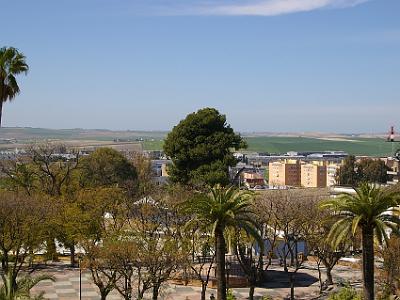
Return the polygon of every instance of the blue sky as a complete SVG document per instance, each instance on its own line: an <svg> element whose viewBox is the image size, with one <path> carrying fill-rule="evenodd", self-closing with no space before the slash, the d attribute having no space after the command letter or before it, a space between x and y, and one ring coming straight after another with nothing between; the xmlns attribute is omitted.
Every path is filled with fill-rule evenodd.
<svg viewBox="0 0 400 300"><path fill-rule="evenodd" d="M2 29L0 35L0 46L15 46L26 55L30 70L28 76L19 78L22 92L13 102L4 106L3 126L25 126L55 128L97 128L151 130L169 130L190 112L206 106L215 107L225 114L233 128L239 131L278 131L373 132L386 131L390 125L400 126L400 0L210 0L206 1L176 0L0 0L2 9Z"/></svg>

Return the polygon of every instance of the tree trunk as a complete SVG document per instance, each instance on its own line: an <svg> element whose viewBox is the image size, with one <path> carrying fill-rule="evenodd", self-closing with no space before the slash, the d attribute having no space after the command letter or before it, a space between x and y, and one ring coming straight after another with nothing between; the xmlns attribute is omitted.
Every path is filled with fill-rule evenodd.
<svg viewBox="0 0 400 300"><path fill-rule="evenodd" d="M46 243L46 258L47 260L56 261L58 260L58 255L56 246L53 234L52 233L48 233L51 235L47 238Z"/></svg>
<svg viewBox="0 0 400 300"><path fill-rule="evenodd" d="M75 247L73 243L69 248L70 248L70 261L71 267L74 267L75 265Z"/></svg>
<svg viewBox="0 0 400 300"><path fill-rule="evenodd" d="M321 267L320 269L321 265L321 261L318 260L317 265L318 275L319 283L320 291L319 291L321 295L323 288L323 284L322 280Z"/></svg>
<svg viewBox="0 0 400 300"><path fill-rule="evenodd" d="M295 299L294 288L295 288L294 285L294 273L290 273L289 275L290 289L290 299L293 300Z"/></svg>
<svg viewBox="0 0 400 300"><path fill-rule="evenodd" d="M254 298L255 286L253 285L251 285L249 291L249 300L253 300Z"/></svg>
<svg viewBox="0 0 400 300"><path fill-rule="evenodd" d="M100 292L101 300L106 300L107 296L108 296L109 292L104 290L100 290Z"/></svg>
<svg viewBox="0 0 400 300"><path fill-rule="evenodd" d="M218 227L215 229L216 247L216 258L217 270L216 274L217 286L217 300L226 300L227 294L226 288L225 255L225 250L226 248L225 241L223 233L223 228Z"/></svg>
<svg viewBox="0 0 400 300"><path fill-rule="evenodd" d="M1 123L2 121L2 114L3 106L3 102L0 98L0 129L2 126L1 125L3 124Z"/></svg>
<svg viewBox="0 0 400 300"><path fill-rule="evenodd" d="M203 282L202 284L201 295L201 300L206 300L206 294L207 284Z"/></svg>
<svg viewBox="0 0 400 300"><path fill-rule="evenodd" d="M332 272L332 268L328 267L326 267L326 274L327 278L326 283L328 285L333 285L333 280L331 270Z"/></svg>
<svg viewBox="0 0 400 300"><path fill-rule="evenodd" d="M364 294L364 300L374 300L374 256L373 233L373 228L367 227L362 227L362 243L363 265L363 272Z"/></svg>
<svg viewBox="0 0 400 300"><path fill-rule="evenodd" d="M153 291L152 300L157 300L158 298L160 285L158 284L157 284L153 286Z"/></svg>

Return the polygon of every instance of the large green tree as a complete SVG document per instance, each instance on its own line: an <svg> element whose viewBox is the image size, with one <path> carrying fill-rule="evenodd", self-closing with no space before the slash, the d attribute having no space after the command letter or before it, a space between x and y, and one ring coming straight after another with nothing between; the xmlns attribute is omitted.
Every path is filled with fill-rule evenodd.
<svg viewBox="0 0 400 300"><path fill-rule="evenodd" d="M333 217L337 219L331 229L329 236L335 247L345 239L349 233L354 235L358 229L361 231L362 239L364 298L366 300L374 300L374 237L380 244L388 242L388 229L398 233L400 222L400 209L397 205L399 204L398 195L365 183L356 189L354 194L344 193L339 197L325 201L322 205L323 208L327 208L332 210Z"/></svg>
<svg viewBox="0 0 400 300"><path fill-rule="evenodd" d="M210 190L208 194L200 194L188 200L183 204L184 210L193 215L193 219L189 222L188 227L194 222L196 225L201 224L200 230L206 233L211 233L215 238L216 262L217 267L216 276L218 286L217 295L217 300L226 300L227 295L226 290L226 278L225 261L226 241L223 233L228 229L242 229L257 239L261 240L260 236L257 230L257 224L255 216L251 208L254 199L254 195L247 191L240 191L233 187L225 188L217 186Z"/></svg>
<svg viewBox="0 0 400 300"><path fill-rule="evenodd" d="M122 153L110 148L99 148L88 156L83 158L80 165L81 175L80 181L82 186L87 187L98 187L117 186L129 189L133 188L133 184L137 178L137 173L135 168Z"/></svg>
<svg viewBox="0 0 400 300"><path fill-rule="evenodd" d="M25 60L25 56L16 49L12 47L2 47L0 50L0 127L1 125L3 104L7 101L13 100L20 91L20 89L15 76L21 73L27 73L29 68Z"/></svg>
<svg viewBox="0 0 400 300"><path fill-rule="evenodd" d="M338 184L346 186L355 186L358 184L359 178L358 174L356 171L356 160L355 156L351 155L344 160L342 165L338 170L336 176L336 180Z"/></svg>
<svg viewBox="0 0 400 300"><path fill-rule="evenodd" d="M212 186L216 184L225 185L229 183L229 176L228 171L230 166L236 165L237 161L230 149L246 148L246 144L239 134L236 134L233 130L226 122L226 117L213 108L205 108L190 114L176 126L173 129L168 135L164 144L164 152L172 159L173 164L168 171L172 181L185 184L200 185L208 184Z"/></svg>
<svg viewBox="0 0 400 300"><path fill-rule="evenodd" d="M336 179L338 184L346 186L359 186L362 182L375 183L385 183L389 180L389 176L386 172L390 170L389 166L388 168L383 160L368 158L364 158L358 161L356 159L354 155L349 155L343 162L342 166L338 170L336 175Z"/></svg>
<svg viewBox="0 0 400 300"><path fill-rule="evenodd" d="M386 172L390 170L390 168L386 166L385 162L379 159L366 158L361 160L357 165L357 170L358 176L360 181L364 182L379 183L385 183L389 180L389 176Z"/></svg>

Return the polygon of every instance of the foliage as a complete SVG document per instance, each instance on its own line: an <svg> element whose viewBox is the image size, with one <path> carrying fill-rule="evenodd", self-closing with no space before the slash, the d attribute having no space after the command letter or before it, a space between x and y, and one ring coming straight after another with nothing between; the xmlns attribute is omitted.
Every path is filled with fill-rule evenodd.
<svg viewBox="0 0 400 300"><path fill-rule="evenodd" d="M400 259L399 261L400 253L400 237L394 235L391 236L388 244L384 248L382 252L383 260L383 272L384 294L388 296L400 291Z"/></svg>
<svg viewBox="0 0 400 300"><path fill-rule="evenodd" d="M116 185L126 187L131 187L133 182L137 179L137 173L135 167L119 152L110 148L99 148L88 156L83 158L80 165L81 173L80 178L81 184L85 187L115 186Z"/></svg>
<svg viewBox="0 0 400 300"><path fill-rule="evenodd" d="M2 47L0 50L0 127L1 125L2 107L5 102L13 100L19 93L20 89L15 76L23 73L27 73L29 68L25 60L25 56L15 48L11 47Z"/></svg>
<svg viewBox="0 0 400 300"><path fill-rule="evenodd" d="M353 186L357 186L364 182L373 183L386 183L389 179L387 172L389 169L386 165L384 161L377 159L366 158L362 159L357 163L355 157L351 155L345 159L342 166L338 170L336 176L336 180L339 184L344 185Z"/></svg>
<svg viewBox="0 0 400 300"><path fill-rule="evenodd" d="M247 191L242 191L238 190L234 187L225 188L217 186L211 189L209 193L199 193L182 204L183 211L194 217L187 223L187 227L196 226L205 234L212 234L215 238L218 291L218 299L222 300L226 299L225 253L226 243L224 233L227 229L236 230L240 228L260 242L261 238L257 230L257 224L254 212L252 210L252 205L255 195Z"/></svg>
<svg viewBox="0 0 400 300"><path fill-rule="evenodd" d="M235 295L233 293L232 289L228 289L227 294L227 295L226 299L229 300L235 300L237 299Z"/></svg>
<svg viewBox="0 0 400 300"><path fill-rule="evenodd" d="M167 137L164 144L164 152L172 159L173 164L168 171L172 181L185 184L202 185L207 184L213 186L217 184L225 185L229 183L228 167L236 165L237 162L231 151L231 148L237 149L247 147L244 141L239 135L234 133L233 129L227 124L225 115L221 115L216 109L210 108L204 108L188 115L187 117L174 127Z"/></svg>
<svg viewBox="0 0 400 300"><path fill-rule="evenodd" d="M201 224L205 230L210 229L213 236L218 227L226 228L230 227L237 228L241 228L249 232L253 232L257 225L252 209L252 205L254 198L254 194L248 191L241 191L232 186L228 188L217 186L210 189L209 193L198 193L181 205L184 210L196 216L196 219L192 219L188 224L193 223Z"/></svg>
<svg viewBox="0 0 400 300"><path fill-rule="evenodd" d="M312 251L319 241L321 234L321 228L323 216L318 208L319 201L327 195L327 190L302 189L300 190L275 190L262 192L257 198L256 205L259 212L260 221L266 223L264 234L265 240L269 242L270 250L268 254L269 260L267 267L271 262L272 253L279 256L283 269L289 280L291 291L290 299L294 299L295 276L299 269L301 268L306 256L300 254L299 244L307 242L307 248Z"/></svg>
<svg viewBox="0 0 400 300"><path fill-rule="evenodd" d="M348 286L341 289L340 290L340 291L335 293L328 298L328 300L362 300L361 294L360 296L355 289L349 286Z"/></svg>
<svg viewBox="0 0 400 300"><path fill-rule="evenodd" d="M367 158L361 160L357 165L357 169L358 177L360 182L381 183L386 183L389 179L387 172L391 169L386 166L385 162L381 160Z"/></svg>
<svg viewBox="0 0 400 300"><path fill-rule="evenodd" d="M359 181L359 177L356 171L356 161L355 156L351 155L344 160L342 165L338 170L336 176L336 182L341 185L357 186L355 185L357 185Z"/></svg>
<svg viewBox="0 0 400 300"><path fill-rule="evenodd" d="M397 225L400 225L400 208L398 207L399 199L397 194L388 192L383 189L367 184L362 184L360 187L355 189L356 194L343 193L337 198L327 200L322 203L320 207L331 209L336 214L332 217L338 221L332 227L330 233L330 237L334 245L338 245L349 232L354 235L357 229L361 229L372 226L375 230L375 235L377 240L381 245L383 242L387 243L389 239L386 229L390 229L398 233Z"/></svg>
<svg viewBox="0 0 400 300"><path fill-rule="evenodd" d="M19 272L26 258L35 250L40 249L42 243L45 235L46 218L49 207L45 200L37 197L32 197L22 194L18 194L14 192L0 191L0 244L1 276L5 285L7 280L11 280L12 288L16 288L16 280ZM9 275L9 279L5 278Z"/></svg>
<svg viewBox="0 0 400 300"><path fill-rule="evenodd" d="M34 297L30 295L30 290L40 282L46 280L50 280L54 282L55 280L54 276L42 275L34 277L30 276L25 276L17 280L15 288L13 282L13 277L11 273L8 273L8 275L5 275L5 280L3 284L0 288L0 300L44 300L43 296L44 292L43 292L38 295Z"/></svg>
<svg viewBox="0 0 400 300"><path fill-rule="evenodd" d="M337 198L326 200L320 207L331 209L333 217L336 221L332 227L329 236L334 246L336 246L346 238L350 232L353 236L357 230L361 230L362 236L363 269L364 295L367 300L374 299L374 237L380 244L384 243L387 244L389 239L387 229L391 230L398 234L400 222L400 208L397 206L399 203L397 194L366 184L363 184L355 190L355 194L351 194L345 193Z"/></svg>
<svg viewBox="0 0 400 300"><path fill-rule="evenodd" d="M1 170L6 176L5 188L16 191L21 190L30 195L34 193L43 193L52 196L60 196L63 192L68 192L72 183L73 173L76 170L78 162L78 153L70 153L77 155L77 159L67 160L57 156L59 150L63 145L45 143L33 146L27 149L27 155L19 157L15 160L1 161Z"/></svg>

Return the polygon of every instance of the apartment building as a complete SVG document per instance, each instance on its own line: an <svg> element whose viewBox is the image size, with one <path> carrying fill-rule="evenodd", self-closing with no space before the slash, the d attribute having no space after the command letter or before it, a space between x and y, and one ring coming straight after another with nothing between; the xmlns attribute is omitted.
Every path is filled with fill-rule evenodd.
<svg viewBox="0 0 400 300"><path fill-rule="evenodd" d="M301 166L299 160L291 160L287 160L270 162L269 165L269 186L290 186L299 187L301 184Z"/></svg>
<svg viewBox="0 0 400 300"><path fill-rule="evenodd" d="M327 185L327 167L324 161L316 161L315 162L305 163L301 164L301 186L308 188L311 187L326 187Z"/></svg>
<svg viewBox="0 0 400 300"><path fill-rule="evenodd" d="M340 162L328 160L310 160L289 159L285 160L275 161L269 163L269 185L272 187L292 186L297 187L328 187L336 185L336 173L341 164Z"/></svg>
<svg viewBox="0 0 400 300"><path fill-rule="evenodd" d="M339 163L335 163L331 162L326 164L326 176L327 180L326 181L326 185L327 187L331 187L336 185L336 178L337 170L340 168L341 164Z"/></svg>

